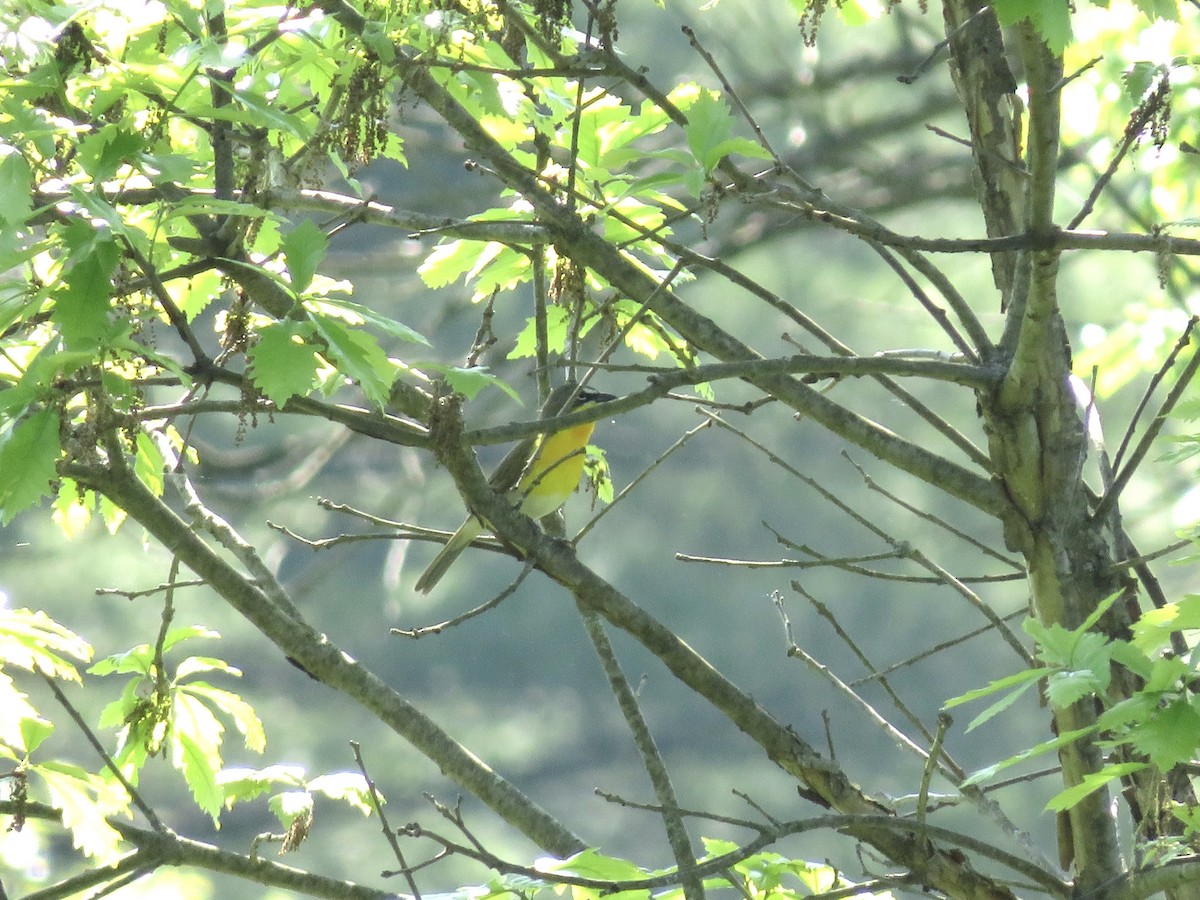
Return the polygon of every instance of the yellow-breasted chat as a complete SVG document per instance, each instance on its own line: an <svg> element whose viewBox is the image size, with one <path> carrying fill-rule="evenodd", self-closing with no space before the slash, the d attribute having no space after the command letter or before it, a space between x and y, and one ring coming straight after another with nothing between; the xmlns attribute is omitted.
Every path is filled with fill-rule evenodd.
<svg viewBox="0 0 1200 900"><path fill-rule="evenodd" d="M488 480L492 490L504 495L528 517L539 519L556 511L578 487L585 461L585 449L596 423L589 422L525 439L516 445L502 460ZM478 537L487 531L487 527L476 515L469 515L419 577L414 587L418 592L427 593L437 584L461 553ZM613 396L568 382L552 390L541 410L539 418L545 420L592 404L617 399Z"/></svg>

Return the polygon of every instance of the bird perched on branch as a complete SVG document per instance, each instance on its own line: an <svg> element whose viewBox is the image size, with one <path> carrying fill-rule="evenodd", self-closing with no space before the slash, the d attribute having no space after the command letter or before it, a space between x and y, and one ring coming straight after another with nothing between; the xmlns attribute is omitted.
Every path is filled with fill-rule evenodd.
<svg viewBox="0 0 1200 900"><path fill-rule="evenodd" d="M525 439L516 445L502 460L488 480L492 490L505 496L527 516L539 519L558 510L578 486L585 462L585 449L595 427L595 422L587 422ZM451 537L415 583L415 590L426 594L437 584L461 553L478 537L487 531L487 526L472 513ZM574 382L568 382L554 389L543 406L538 419L545 420L598 403L616 399L613 395L578 387Z"/></svg>

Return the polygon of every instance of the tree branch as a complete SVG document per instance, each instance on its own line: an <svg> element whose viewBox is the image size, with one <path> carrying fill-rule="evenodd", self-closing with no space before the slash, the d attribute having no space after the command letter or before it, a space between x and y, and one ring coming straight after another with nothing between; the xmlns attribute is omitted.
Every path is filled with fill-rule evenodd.
<svg viewBox="0 0 1200 900"><path fill-rule="evenodd" d="M159 832L135 826L118 817L113 817L107 822L139 850L127 859L138 859L158 865L186 866L235 876L259 885L295 891L308 896L329 898L333 900L398 900L395 893L366 887L354 882L340 881L268 860L236 853L208 844L186 838L169 831ZM44 803L11 801L0 801L0 813L11 815L22 814L30 818L52 821L61 821L61 813ZM113 873L111 869L99 868L93 884L111 880Z"/></svg>
<svg viewBox="0 0 1200 900"><path fill-rule="evenodd" d="M550 537L491 490L463 436L448 430L438 442L439 456L472 509L492 526L498 538L513 546L572 594L578 604L603 616L608 622L629 634L653 654L682 682L702 697L763 748L770 760L810 789L814 800L848 815L872 817L877 822L900 822L889 817L890 811L865 795L834 763L826 760L791 729L782 725L672 631L581 563L572 545ZM899 864L913 867L928 883L952 895L995 900L1013 900L1010 890L973 871L959 856L931 846L915 834L866 825L846 829Z"/></svg>
<svg viewBox="0 0 1200 900"><path fill-rule="evenodd" d="M582 849L586 844L441 729L436 723L301 619L287 614L241 573L219 556L207 542L138 480L121 459L110 460L107 468L66 462L61 473L109 498L154 536L160 544L177 557L291 659L317 679L359 703L436 764L445 773L542 848L564 856Z"/></svg>

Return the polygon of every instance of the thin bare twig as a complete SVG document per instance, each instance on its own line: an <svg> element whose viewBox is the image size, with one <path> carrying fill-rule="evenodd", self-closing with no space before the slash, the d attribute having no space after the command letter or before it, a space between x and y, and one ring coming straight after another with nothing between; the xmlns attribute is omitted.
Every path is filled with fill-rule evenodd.
<svg viewBox="0 0 1200 900"><path fill-rule="evenodd" d="M605 363L621 345L627 336L642 318L653 302L662 291L669 289L671 285L678 277L685 267L684 261L681 259L676 261L666 276L662 278L642 303L636 312L629 318L625 324L611 339L597 356L594 365ZM586 383L586 376L580 384Z"/></svg>
<svg viewBox="0 0 1200 900"><path fill-rule="evenodd" d="M170 695L170 681L167 676L164 655L164 648L174 616L174 590L173 585L179 574L180 562L179 556L173 554L168 575L168 590L164 592L162 612L160 618L160 625L154 647L154 682L155 700L166 703Z"/></svg>
<svg viewBox="0 0 1200 900"><path fill-rule="evenodd" d="M516 579L497 595L486 602L447 620L433 625L410 629L390 628L389 634L416 639L441 633L479 616L499 606L517 590L533 569L532 563L526 562Z"/></svg>
<svg viewBox="0 0 1200 900"><path fill-rule="evenodd" d="M912 753L924 762L929 759L929 754L896 727L848 684L832 672L830 668L806 652L795 640L791 633L790 622L783 617L788 656L799 659L826 680L854 706L860 710L902 750ZM947 770L942 773L954 784L959 777ZM782 600L776 595L775 604L782 616ZM939 770L944 770L944 765L938 765Z"/></svg>
<svg viewBox="0 0 1200 900"><path fill-rule="evenodd" d="M1123 135L1106 168L1096 181L1080 209L1068 224L1067 230L1075 230L1091 214L1100 195L1115 176L1122 161L1141 136L1147 124L1160 110L1159 104L1151 102L1141 104L1135 111L1131 119L1127 124ZM1097 61L1093 61L1083 68L1089 68Z"/></svg>
<svg viewBox="0 0 1200 900"><path fill-rule="evenodd" d="M963 580L954 576L907 543L898 540L885 531L873 520L859 513L814 479L798 471L772 451L720 417L706 411L701 411L721 427L737 435L763 453L773 462L800 480L871 533L885 542L894 552L907 558L929 572L941 583L952 588L985 616L996 627L1007 642L1028 666L1034 665L1029 652L1007 626L981 598L967 587Z"/></svg>
<svg viewBox="0 0 1200 900"><path fill-rule="evenodd" d="M1093 512L1094 519L1103 519L1114 504L1149 451L1165 423L1171 411L1190 385L1193 378L1200 369L1200 348L1199 346L1180 374L1177 381L1164 400L1154 418L1131 453L1128 461L1115 475L1112 486L1104 495Z"/></svg>
<svg viewBox="0 0 1200 900"><path fill-rule="evenodd" d="M990 624L979 627L959 636L938 643L912 656L851 682L851 686L856 687L867 682L887 675L900 669L910 666L950 648L993 630L995 626ZM1028 615L1029 611L1027 607L1009 613L1001 618L1005 621Z"/></svg>
<svg viewBox="0 0 1200 900"><path fill-rule="evenodd" d="M826 604L813 595L798 582L792 581L791 588L805 598L816 611L834 630L836 634L868 671L874 674L878 672L876 667L840 623ZM921 735L926 741L932 743L934 737L916 715L909 709L885 677L880 676L876 679L896 708ZM776 599L776 606L780 606L781 600ZM852 682L848 685L853 688L856 683Z"/></svg>
<svg viewBox="0 0 1200 900"><path fill-rule="evenodd" d="M1111 466L1114 471L1120 468L1126 451L1136 429L1137 424L1155 391L1174 365L1179 355L1190 342L1191 336L1200 317L1191 316L1186 324L1181 334L1160 367L1151 378L1131 417L1117 450L1112 459ZM1105 490L1109 489L1112 485L1106 485Z"/></svg>
<svg viewBox="0 0 1200 900"><path fill-rule="evenodd" d="M874 242L868 242L868 246L889 266L897 277L955 346L971 363L979 362L979 348L973 348L949 319L945 311L936 305L932 299L908 272L890 249Z"/></svg>
<svg viewBox="0 0 1200 900"><path fill-rule="evenodd" d="M813 560L780 559L776 560L759 560L719 557L678 552L672 557L677 561L754 569L814 569L828 567L880 581L889 581L908 584L944 584L943 579L934 575L917 575L882 571L861 565L863 561L902 558L902 553L892 550L876 554L868 554L852 557L830 557L807 545L793 542L768 523L763 521L763 526L772 533L778 543L786 547L812 556ZM962 584L991 584L1021 581L1027 576L1023 573L1016 572L1008 574L968 576L956 576Z"/></svg>
<svg viewBox="0 0 1200 900"><path fill-rule="evenodd" d="M1032 655L1003 619L977 594L971 590L959 579L924 555L920 550L909 546L909 558L941 579L944 584L950 587L988 620L1004 640L1022 660L1026 666L1032 668L1037 664Z"/></svg>
<svg viewBox="0 0 1200 900"><path fill-rule="evenodd" d="M758 834L764 833L768 829L759 822L711 812L680 807L678 811L685 817L709 821L745 829ZM628 809L658 813L662 811L658 804L632 800L614 793L597 788L593 793L606 802ZM763 812L757 803L748 800L742 792L733 789L733 794L743 799L769 822L771 827L778 828L782 826L782 821Z"/></svg>
<svg viewBox="0 0 1200 900"><path fill-rule="evenodd" d="M94 593L98 596L117 596L132 600L180 588L206 586L206 581L195 579L190 580L159 584L155 587L138 590L131 590L116 588L96 588Z"/></svg>
<svg viewBox="0 0 1200 900"><path fill-rule="evenodd" d="M1051 864L1040 851L1032 837L1017 826L994 800L989 799L984 791L975 785L962 786L967 774L943 747L944 731L948 724L943 724L939 715L939 733L934 737L901 700L883 677L878 677L880 682L897 708L931 745L926 761L921 793L927 796L931 767L936 764L940 771L976 809L993 820L1007 836L1015 842L1031 858L1048 868ZM874 671L872 664L830 614L824 616L865 666ZM801 586L793 581L792 587L811 601L819 611L827 614L828 610ZM773 599L784 621L785 634L791 635L790 624L782 605L782 599L777 593ZM871 679L861 679L857 682L846 684L838 679L835 684L843 687L853 698L859 696L855 688L857 684ZM835 678L822 666L819 670L830 678ZM879 720L891 726L880 714Z"/></svg>
<svg viewBox="0 0 1200 900"><path fill-rule="evenodd" d="M399 844L396 834L389 825L377 788L366 767L359 742L349 741L357 765L366 783L370 802L380 821L382 831L400 866L401 871L415 900L421 900L421 894Z"/></svg>
<svg viewBox="0 0 1200 900"><path fill-rule="evenodd" d="M844 449L842 455L860 474L867 488L880 494L895 504L921 519L939 527L975 548L986 555L992 557L1015 571L1024 572L1021 564L997 551L993 548L941 518L906 501L880 486Z"/></svg>
<svg viewBox="0 0 1200 900"><path fill-rule="evenodd" d="M936 43L925 58L920 61L909 73L895 77L901 84L913 84L919 76L933 64L942 51L946 50L951 40L973 23L976 19L990 11L990 6L984 6L974 13L961 23L948 35Z"/></svg>
<svg viewBox="0 0 1200 900"><path fill-rule="evenodd" d="M670 848L680 873L685 896L689 900L702 900L704 893L703 881L691 871L695 864L695 853L681 815L673 784L635 695L621 669L605 629L602 617L596 612L577 604L577 608L609 684L638 750L655 793Z"/></svg>
<svg viewBox="0 0 1200 900"><path fill-rule="evenodd" d="M269 528L313 551L322 551L341 545L369 541L406 539L429 540L445 539L451 532L427 530L431 533L409 534L379 533L339 534L326 538L308 538L288 527L268 519L265 524Z"/></svg>
<svg viewBox="0 0 1200 900"><path fill-rule="evenodd" d="M940 755L946 733L952 721L950 716L943 711L938 714L938 727L930 748L929 755L923 773L918 798L916 813L917 822L925 822L928 806L928 792L935 766L935 761Z"/></svg>

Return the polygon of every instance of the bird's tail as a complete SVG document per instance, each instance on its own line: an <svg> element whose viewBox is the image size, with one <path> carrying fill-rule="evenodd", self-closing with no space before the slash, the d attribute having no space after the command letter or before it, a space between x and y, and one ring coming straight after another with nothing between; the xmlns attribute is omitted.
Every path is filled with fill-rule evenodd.
<svg viewBox="0 0 1200 900"><path fill-rule="evenodd" d="M463 551L483 532L483 526L472 516L454 533L441 550L429 564L415 583L414 589L421 593L429 593Z"/></svg>

